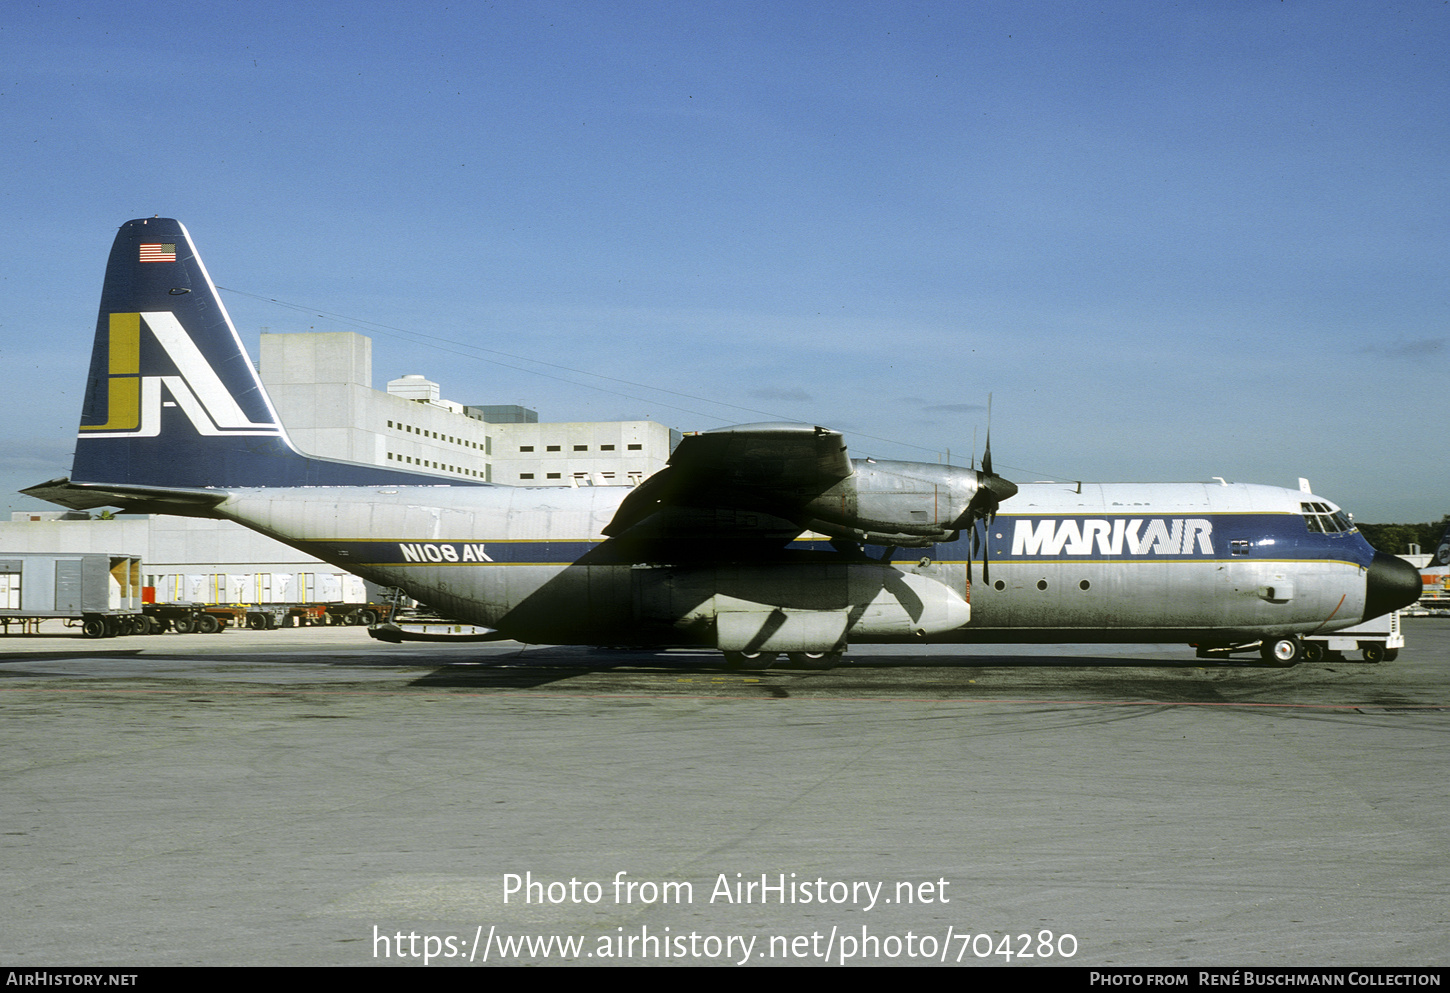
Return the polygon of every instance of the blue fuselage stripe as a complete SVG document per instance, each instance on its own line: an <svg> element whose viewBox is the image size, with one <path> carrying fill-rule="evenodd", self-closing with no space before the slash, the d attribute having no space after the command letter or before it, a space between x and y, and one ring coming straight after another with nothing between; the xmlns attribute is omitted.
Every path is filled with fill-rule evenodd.
<svg viewBox="0 0 1450 993"><path fill-rule="evenodd" d="M1374 551L1357 532L1330 534L1309 532L1301 516L1288 514L1206 515L1196 517L999 516L990 529L985 552L992 563L1058 562L1273 561L1342 561L1368 568ZM321 558L364 566L513 564L570 565L609 542L601 540L478 540L454 538L445 540L345 539L301 543L303 548ZM980 548L973 554L965 535L958 540L902 553L939 562L980 561L984 554ZM830 552L832 547L826 540L797 540L787 547L792 550Z"/></svg>

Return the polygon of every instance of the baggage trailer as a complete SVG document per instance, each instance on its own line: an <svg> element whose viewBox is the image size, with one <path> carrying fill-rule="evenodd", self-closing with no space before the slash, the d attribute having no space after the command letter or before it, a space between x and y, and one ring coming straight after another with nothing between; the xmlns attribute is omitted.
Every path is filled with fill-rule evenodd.
<svg viewBox="0 0 1450 993"><path fill-rule="evenodd" d="M141 556L100 553L0 553L0 624L8 634L11 624L19 623L26 633L37 633L41 620L62 619L67 627L79 626L84 637L96 638L147 632L150 626L142 611Z"/></svg>
<svg viewBox="0 0 1450 993"><path fill-rule="evenodd" d="M147 603L144 609L154 632L174 631L180 634L186 634L196 632L208 633L220 630L220 623L205 613L208 605L192 603L167 603L163 604Z"/></svg>
<svg viewBox="0 0 1450 993"><path fill-rule="evenodd" d="M390 620L393 610L393 603L326 604L326 623L356 626L372 626Z"/></svg>
<svg viewBox="0 0 1450 993"><path fill-rule="evenodd" d="M1395 611L1355 626L1324 635L1306 635L1303 639L1306 661L1341 660L1346 658L1346 653L1361 652L1364 661L1372 663L1395 660L1405 643L1400 624L1400 613Z"/></svg>

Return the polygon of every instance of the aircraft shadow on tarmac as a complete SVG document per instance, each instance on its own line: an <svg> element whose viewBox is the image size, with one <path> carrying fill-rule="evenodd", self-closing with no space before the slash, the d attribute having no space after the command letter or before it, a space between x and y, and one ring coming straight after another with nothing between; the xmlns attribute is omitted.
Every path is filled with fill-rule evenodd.
<svg viewBox="0 0 1450 993"><path fill-rule="evenodd" d="M330 669L342 680L346 669L429 670L405 681L408 686L421 689L525 690L585 680L593 692L678 692L691 677L730 678L731 684L777 698L808 690L902 694L911 692L995 695L1052 685L1054 689L1089 695L1138 696L1170 702L1210 702L1280 683L1282 675L1297 684L1301 675L1266 664L1257 658L1203 660L1146 656L1062 655L1045 646L1040 654L874 654L849 652L834 668L816 668L780 658L767 669L729 668L720 654L712 651L589 648L572 646L530 646L508 651L480 651L464 645L443 647L419 644L416 651L362 652L357 651L196 654L125 649L0 653L0 679L63 674L30 672L24 663L71 660L155 661L161 667L196 664L198 679L219 668L273 666ZM1204 671L1219 678L1202 679Z"/></svg>
<svg viewBox="0 0 1450 993"><path fill-rule="evenodd" d="M1073 682L1119 685L1142 682L1181 684L1183 675L1205 668L1228 671L1280 671L1256 659L1203 662L1199 660L1129 659L1106 656L977 655L947 660L941 656L903 655L846 660L827 670L782 661L766 669L729 669L716 653L609 652L618 658L601 661L601 649L547 649L530 658L528 653L463 660L459 658L420 660L415 664L438 665L435 670L410 682L411 686L437 688L529 688L590 675L615 675L637 681L653 677L719 676L723 674L757 680L799 680L815 677L838 686L859 683L864 676L875 686L901 689L926 683L962 682L967 669L977 674L990 669L996 677L1015 673L1033 682L1050 673Z"/></svg>

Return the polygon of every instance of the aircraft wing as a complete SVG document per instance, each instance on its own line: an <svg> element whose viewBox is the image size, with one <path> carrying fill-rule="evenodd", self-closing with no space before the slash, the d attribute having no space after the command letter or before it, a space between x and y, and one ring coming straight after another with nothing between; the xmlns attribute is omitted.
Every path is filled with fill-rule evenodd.
<svg viewBox="0 0 1450 993"><path fill-rule="evenodd" d="M841 433L818 426L789 423L761 423L717 429L686 436L676 448L665 468L647 479L624 499L604 533L617 538L647 521L666 519L672 532L691 529L727 538L732 530L742 537L769 532L789 540L804 529L789 522L799 517L807 502L854 472Z"/></svg>

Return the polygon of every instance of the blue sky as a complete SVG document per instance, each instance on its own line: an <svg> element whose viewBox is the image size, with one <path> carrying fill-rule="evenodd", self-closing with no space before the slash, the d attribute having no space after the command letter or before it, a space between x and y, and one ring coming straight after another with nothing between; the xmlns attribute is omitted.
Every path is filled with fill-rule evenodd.
<svg viewBox="0 0 1450 993"><path fill-rule="evenodd" d="M845 430L854 455L968 462L992 392L995 467L1011 479L1182 480L1218 477L1294 487L1299 476L1366 522L1433 520L1450 511L1450 465L1443 439L1450 283L1446 189L1450 136L1450 5L1441 2L965 3L13 3L0 21L0 117L6 124L0 355L9 385L0 472L7 510L42 507L12 491L67 472L107 251L122 221L160 213L186 223L253 354L260 329L373 332L375 382L422 372L463 403L524 403L547 420L654 419L685 431L769 419L809 421Z"/></svg>

